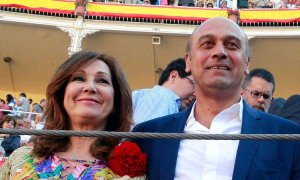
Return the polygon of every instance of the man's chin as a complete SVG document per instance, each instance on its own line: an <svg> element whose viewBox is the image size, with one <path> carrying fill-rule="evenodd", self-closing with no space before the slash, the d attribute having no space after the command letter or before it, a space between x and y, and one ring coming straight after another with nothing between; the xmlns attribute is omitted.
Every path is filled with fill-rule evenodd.
<svg viewBox="0 0 300 180"><path fill-rule="evenodd" d="M253 108L260 111L265 112L265 109L259 106L253 106Z"/></svg>

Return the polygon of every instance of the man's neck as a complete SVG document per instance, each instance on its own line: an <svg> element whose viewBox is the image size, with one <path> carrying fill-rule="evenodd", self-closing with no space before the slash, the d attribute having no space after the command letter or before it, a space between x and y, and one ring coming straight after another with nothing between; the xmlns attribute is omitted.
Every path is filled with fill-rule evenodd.
<svg viewBox="0 0 300 180"><path fill-rule="evenodd" d="M211 125L214 118L221 112L226 109L230 107L234 104L239 102L240 100L240 96L239 94L228 96L230 95L222 94L224 95L218 97L216 96L202 96L197 94L197 98L195 110L194 115L197 121L204 126L208 128L210 128Z"/></svg>

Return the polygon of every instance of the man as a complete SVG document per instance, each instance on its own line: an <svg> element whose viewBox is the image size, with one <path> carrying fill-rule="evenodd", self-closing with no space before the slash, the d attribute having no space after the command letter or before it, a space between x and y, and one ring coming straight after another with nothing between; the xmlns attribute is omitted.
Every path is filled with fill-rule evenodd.
<svg viewBox="0 0 300 180"><path fill-rule="evenodd" d="M228 1L224 0L221 2L221 4L220 8L227 8L227 2Z"/></svg>
<svg viewBox="0 0 300 180"><path fill-rule="evenodd" d="M133 117L135 124L136 124L155 118L179 112L181 101L189 98L194 92L194 83L192 79L191 73L186 73L185 70L186 67L184 58L180 58L171 62L167 67L162 73L159 80L158 85L157 85L150 89L143 89L137 90L132 93L133 99L134 114Z"/></svg>
<svg viewBox="0 0 300 180"><path fill-rule="evenodd" d="M298 123L300 124L300 94L295 94L291 96L286 100L286 101L280 113L278 113L278 116L283 117Z"/></svg>
<svg viewBox="0 0 300 180"><path fill-rule="evenodd" d="M270 106L273 96L275 89L275 81L273 75L267 70L260 68L256 68L258 69L253 69L246 77L242 83L242 85L241 94L244 100L252 107L258 110L265 112L267 112Z"/></svg>
<svg viewBox="0 0 300 180"><path fill-rule="evenodd" d="M6 105L4 100L2 99L0 99L0 121L4 115L9 114L9 112L7 111L4 110L10 110L9 106Z"/></svg>
<svg viewBox="0 0 300 180"><path fill-rule="evenodd" d="M16 101L17 106L18 106L20 111L30 112L28 111L30 111L30 107L29 100L27 98L25 93L20 93L19 96L19 100Z"/></svg>
<svg viewBox="0 0 300 180"><path fill-rule="evenodd" d="M15 129L23 129L24 123L23 118L20 116L15 115L14 117L15 121Z"/></svg>
<svg viewBox="0 0 300 180"><path fill-rule="evenodd" d="M217 17L208 20L201 24L193 33L189 40L186 57L186 72L192 72L195 83L196 103L182 112L142 123L136 126L132 131L139 132L188 133L213 134L255 134L300 133L300 126L285 119L267 114L249 107L242 99L240 95L240 87L245 74L248 70L250 51L247 37L237 24L227 18ZM156 139L135 139L144 152L148 154L148 179L153 180L169 180L174 179L186 180L209 180L213 179L228 180L278 179L282 180L295 179L300 179L300 141L272 141L246 140L242 141L226 140L219 141L211 140L178 140Z"/></svg>

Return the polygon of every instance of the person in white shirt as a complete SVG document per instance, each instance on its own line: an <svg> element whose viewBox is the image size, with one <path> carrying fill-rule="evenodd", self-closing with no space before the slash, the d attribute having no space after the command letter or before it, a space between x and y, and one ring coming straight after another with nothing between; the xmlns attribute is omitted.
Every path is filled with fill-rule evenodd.
<svg viewBox="0 0 300 180"><path fill-rule="evenodd" d="M182 112L148 121L137 125L132 131L136 132L143 132L215 134L300 134L300 126L288 120L253 109L242 98L240 92L241 83L248 70L250 55L249 43L246 35L236 23L224 17L217 17L208 20L201 24L192 34L187 45L185 58L186 62L186 71L191 72L195 83L196 102L191 106ZM295 141L261 140L245 140L241 141L233 140L224 140L156 139L138 139L134 140L148 156L148 171L147 176L149 180L163 179L187 180L242 180L275 179L285 180L300 179L300 142Z"/></svg>

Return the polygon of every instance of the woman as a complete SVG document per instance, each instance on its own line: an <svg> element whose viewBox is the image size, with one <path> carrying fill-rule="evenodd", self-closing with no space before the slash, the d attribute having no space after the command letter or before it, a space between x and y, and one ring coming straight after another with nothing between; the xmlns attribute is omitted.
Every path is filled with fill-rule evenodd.
<svg viewBox="0 0 300 180"><path fill-rule="evenodd" d="M0 121L4 115L9 114L9 112L3 110L10 110L10 108L6 105L4 100L2 99L0 99Z"/></svg>
<svg viewBox="0 0 300 180"><path fill-rule="evenodd" d="M11 110L15 111L19 111L19 109L17 105L16 104L15 99L11 94L7 94L6 96L6 100L7 104L10 109ZM19 113L15 112L12 113L15 115L19 115Z"/></svg>
<svg viewBox="0 0 300 180"><path fill-rule="evenodd" d="M112 131L125 132L130 130L132 113L132 107L131 92L122 70L118 64L113 58L106 55L92 52L80 52L75 54L61 65L56 72L48 85L46 94L47 100L47 108L44 114L46 121L44 129L59 130L77 130L100 131ZM38 136L34 138L34 146L32 150L28 147L21 148L9 158L0 171L0 179L24 179L22 178L45 179L49 178L58 179L112 179L117 177L107 166L107 162L113 149L120 141L120 139L112 138L76 137L54 137ZM19 163L19 166L14 166Z"/></svg>
<svg viewBox="0 0 300 180"><path fill-rule="evenodd" d="M15 150L20 147L20 136L18 135L0 134L1 142L1 147L4 149L5 153L4 152L5 157L11 156L9 155ZM11 116L5 115L0 122L0 128L7 129L11 129L15 128L16 124L16 122L15 118Z"/></svg>

